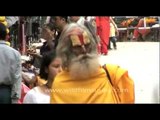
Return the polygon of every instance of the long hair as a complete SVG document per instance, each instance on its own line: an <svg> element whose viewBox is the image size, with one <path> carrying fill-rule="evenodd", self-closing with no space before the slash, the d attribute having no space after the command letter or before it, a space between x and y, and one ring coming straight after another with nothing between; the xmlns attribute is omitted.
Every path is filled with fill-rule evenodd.
<svg viewBox="0 0 160 120"><path fill-rule="evenodd" d="M64 30L63 30L59 39L59 42L56 50L57 52L57 56L59 56L62 60L62 68L68 68L69 66L69 64L71 60L74 56L72 53L71 47L72 49L72 43L69 36L72 31L75 31L75 35L77 31L75 30L79 29L81 31L85 31L89 37L90 41L91 51L90 53L95 54L97 54L97 45L95 41L95 40L92 35L84 25L81 25L76 23L72 23L70 24L65 26Z"/></svg>
<svg viewBox="0 0 160 120"><path fill-rule="evenodd" d="M47 80L48 76L48 73L45 72L45 68L48 68L51 63L56 57L56 53L53 49L52 51L46 52L43 56L41 63L40 72L40 74L39 74L41 78Z"/></svg>

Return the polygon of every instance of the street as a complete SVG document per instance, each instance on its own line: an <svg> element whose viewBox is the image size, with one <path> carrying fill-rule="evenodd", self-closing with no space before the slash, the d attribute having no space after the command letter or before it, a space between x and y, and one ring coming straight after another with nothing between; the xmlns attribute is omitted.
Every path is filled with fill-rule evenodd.
<svg viewBox="0 0 160 120"><path fill-rule="evenodd" d="M109 51L107 56L101 56L100 58L100 62L102 65L106 63L112 63L117 64L124 68L126 68L129 72L129 74L133 79L135 83L135 103L159 103L160 100L159 95L160 97L159 90L159 65L159 42L117 42L117 50L113 50L115 49ZM111 45L112 47L112 42Z"/></svg>

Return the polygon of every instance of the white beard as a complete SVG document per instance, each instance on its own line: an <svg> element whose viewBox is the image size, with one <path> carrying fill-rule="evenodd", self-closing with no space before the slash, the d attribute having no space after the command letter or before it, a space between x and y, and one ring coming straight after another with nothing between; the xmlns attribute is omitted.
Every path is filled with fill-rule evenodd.
<svg viewBox="0 0 160 120"><path fill-rule="evenodd" d="M92 55L89 54L85 55L81 55L72 59L70 64L69 66L69 70L70 76L71 78L76 80L77 79L85 79L89 78L94 75L97 71L100 65L99 62L97 55Z"/></svg>

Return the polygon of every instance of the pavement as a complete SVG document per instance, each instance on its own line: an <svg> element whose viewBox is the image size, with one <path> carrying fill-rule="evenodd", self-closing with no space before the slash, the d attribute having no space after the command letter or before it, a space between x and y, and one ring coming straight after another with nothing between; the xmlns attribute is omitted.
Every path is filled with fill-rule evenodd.
<svg viewBox="0 0 160 120"><path fill-rule="evenodd" d="M132 78L134 80L135 86L135 103L160 103L160 96L159 89L160 91L159 76L159 54L160 48L159 50L160 44L159 42L117 42L117 50L113 50L115 49L109 51L107 56L100 56L100 62L102 65L106 63L112 63L117 64L124 68L128 70L129 74Z"/></svg>

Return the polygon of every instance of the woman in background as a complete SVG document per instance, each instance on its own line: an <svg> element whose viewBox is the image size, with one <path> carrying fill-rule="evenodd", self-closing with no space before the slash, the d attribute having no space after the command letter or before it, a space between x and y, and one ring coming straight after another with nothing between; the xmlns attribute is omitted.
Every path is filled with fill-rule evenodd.
<svg viewBox="0 0 160 120"><path fill-rule="evenodd" d="M61 70L61 59L57 57L56 58L56 54L55 51L52 51L45 53L42 59L42 61L40 71L40 76L41 78L46 80L47 82L47 83L41 86L34 87L33 89L28 92L24 98L23 104L24 103L50 103L50 95L52 82L53 82L55 77Z"/></svg>

